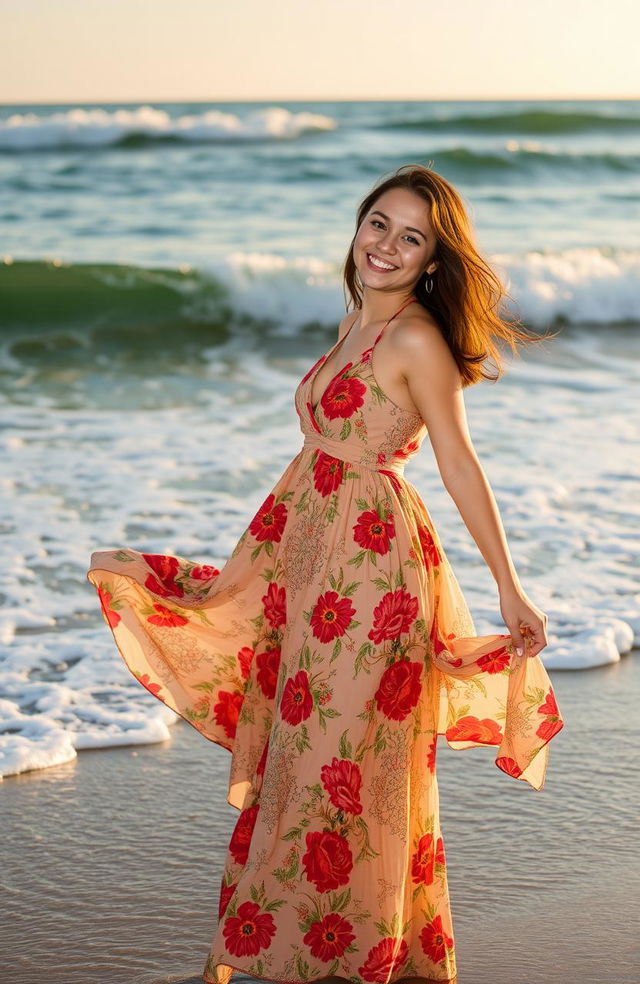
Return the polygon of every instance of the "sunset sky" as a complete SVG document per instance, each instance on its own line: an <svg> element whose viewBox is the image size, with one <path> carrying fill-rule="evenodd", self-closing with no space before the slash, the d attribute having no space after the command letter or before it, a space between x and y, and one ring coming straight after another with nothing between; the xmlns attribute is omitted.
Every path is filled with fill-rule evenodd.
<svg viewBox="0 0 640 984"><path fill-rule="evenodd" d="M539 0L535 3L515 4L510 0L449 0L445 5L416 0L391 3L378 0L269 0L235 0L229 3L218 0L39 0L0 0L4 54L0 62L0 102L216 100L502 98L618 98L639 97L638 40L640 33L640 8L630 0L559 0Z"/></svg>

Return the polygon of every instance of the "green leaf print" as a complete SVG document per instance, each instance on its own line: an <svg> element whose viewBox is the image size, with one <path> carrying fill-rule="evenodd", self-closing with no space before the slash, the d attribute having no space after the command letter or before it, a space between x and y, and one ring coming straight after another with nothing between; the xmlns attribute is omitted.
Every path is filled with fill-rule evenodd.
<svg viewBox="0 0 640 984"><path fill-rule="evenodd" d="M352 597L356 592L363 582L360 581L351 582L344 587L341 592L343 597Z"/></svg>
<svg viewBox="0 0 640 984"><path fill-rule="evenodd" d="M212 693L216 688L214 684L209 682L201 682L193 685L193 689L200 691L203 691L207 693Z"/></svg>
<svg viewBox="0 0 640 984"><path fill-rule="evenodd" d="M296 959L296 965L297 971L300 976L303 980L307 980L309 975L309 965L305 959L304 961L302 957L299 953Z"/></svg>
<svg viewBox="0 0 640 984"><path fill-rule="evenodd" d="M300 731L296 733L295 739L295 743L297 750L301 755L304 750L311 750L311 743L309 739L309 734L306 725L303 725Z"/></svg>
<svg viewBox="0 0 640 984"><path fill-rule="evenodd" d="M299 868L299 858L297 854L295 854L287 868L281 867L273 869L273 874L280 883L292 880L298 872ZM268 906L264 908L269 908Z"/></svg>
<svg viewBox="0 0 640 984"><path fill-rule="evenodd" d="M384 724L380 724L377 729L373 744L373 749L376 756L386 748L387 743L384 734L386 727Z"/></svg>
<svg viewBox="0 0 640 984"><path fill-rule="evenodd" d="M319 718L320 724L324 733L326 734L327 730L326 718L331 718L341 716L340 712L339 712L333 708L324 708L318 705Z"/></svg>
<svg viewBox="0 0 640 984"><path fill-rule="evenodd" d="M348 733L348 729L346 729L339 738L339 751L341 759L352 759L352 746L347 737Z"/></svg>
<svg viewBox="0 0 640 984"><path fill-rule="evenodd" d="M339 893L329 893L329 910L332 912L339 912L346 908L351 899L351 889L349 888Z"/></svg>
<svg viewBox="0 0 640 984"><path fill-rule="evenodd" d="M346 562L350 565L360 568L366 556L370 551L362 549Z"/></svg>
<svg viewBox="0 0 640 984"><path fill-rule="evenodd" d="M126 551L119 550L112 553L112 558L120 562L129 563L134 562L134 558L129 556Z"/></svg>
<svg viewBox="0 0 640 984"><path fill-rule="evenodd" d="M354 680L362 669L369 675L371 672L365 661L367 656L372 655L374 650L373 646L371 642L366 642L360 647L354 663L354 672L353 678Z"/></svg>

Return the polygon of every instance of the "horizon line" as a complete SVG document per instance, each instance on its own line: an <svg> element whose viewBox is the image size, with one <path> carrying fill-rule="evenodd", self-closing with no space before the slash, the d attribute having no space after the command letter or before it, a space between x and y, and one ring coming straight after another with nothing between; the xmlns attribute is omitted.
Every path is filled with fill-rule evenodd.
<svg viewBox="0 0 640 984"><path fill-rule="evenodd" d="M34 99L0 100L0 106L36 105L40 106L55 105L99 104L104 105L152 103L177 104L182 103L255 104L281 103L346 102L426 102L555 102L640 101L640 95L600 95L588 96L584 95L524 96L488 96L412 96L378 97L374 96L358 97L341 96L325 97L296 97L274 96L263 98L176 97L166 98L161 97L107 98L46 99L42 100Z"/></svg>

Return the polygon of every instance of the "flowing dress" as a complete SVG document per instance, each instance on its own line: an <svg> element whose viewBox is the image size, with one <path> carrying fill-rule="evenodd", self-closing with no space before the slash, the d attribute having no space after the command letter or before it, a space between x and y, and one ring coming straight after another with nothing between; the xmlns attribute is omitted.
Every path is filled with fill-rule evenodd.
<svg viewBox="0 0 640 984"><path fill-rule="evenodd" d="M295 388L295 406L305 441L257 510L221 569L179 556L144 553L125 547L94 552L88 573L123 660L142 685L208 738L231 752L227 801L240 812L225 857L217 922L202 978L209 984L228 984L234 969L262 979L296 984L334 975L353 981L385 984L411 977L442 984L456 979L456 958L436 776L436 745L440 734L454 750L486 745L496 748L495 764L504 774L540 790L544 783L550 740L564 724L541 658L516 655L509 633L476 636L471 614L423 500L403 474L406 463L417 454L428 431L420 415L398 406L380 387L372 371L372 352L384 329L371 346L335 374L314 408L311 395L314 376L341 341L320 357Z"/></svg>

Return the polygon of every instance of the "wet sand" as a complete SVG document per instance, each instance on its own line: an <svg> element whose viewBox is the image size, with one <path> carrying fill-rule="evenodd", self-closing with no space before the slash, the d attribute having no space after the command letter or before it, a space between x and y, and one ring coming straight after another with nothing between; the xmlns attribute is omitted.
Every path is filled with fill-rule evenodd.
<svg viewBox="0 0 640 984"><path fill-rule="evenodd" d="M172 730L172 740L156 745L83 751L76 761L46 770L8 777L0 787L2 920L0 926L0 980L9 984L198 984L217 917L218 889L225 849L238 813L225 801L229 754L180 721ZM635 942L638 926L640 765L639 746L640 651L634 650L617 664L580 672L550 672L565 719L565 729L553 742L545 787L538 792L497 771L489 749L450 750L440 738L437 768L459 970L458 984L540 984L555 980L568 984L636 983L640 978L640 953Z"/></svg>

